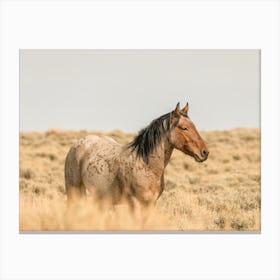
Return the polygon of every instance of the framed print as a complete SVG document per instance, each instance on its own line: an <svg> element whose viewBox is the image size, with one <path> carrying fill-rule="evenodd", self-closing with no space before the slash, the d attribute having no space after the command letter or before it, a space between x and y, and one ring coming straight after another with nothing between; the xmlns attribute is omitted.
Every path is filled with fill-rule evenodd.
<svg viewBox="0 0 280 280"><path fill-rule="evenodd" d="M260 50L138 50L20 50L20 215L20 231L97 231L164 231L169 232L232 231L248 231L257 232L261 231L260 143ZM144 128L137 133L135 126L146 122ZM196 126L207 129L198 133ZM180 108L180 100L185 101Z"/></svg>
<svg viewBox="0 0 280 280"><path fill-rule="evenodd" d="M1 116L0 263L0 279L279 279L279 61L279 1L223 1L1 1ZM109 145L119 148L131 143L131 147L141 160L159 148L157 140L172 127L179 133L172 136L174 149L164 172L164 191L148 189L152 193L142 191L142 200L152 194L159 197L154 212L140 225L132 220L128 204L118 204L109 210L102 211L107 202L97 207L93 202L92 211L101 215L91 220L81 209L76 212L75 222L64 214L67 209L67 193L64 181L64 166L67 153L82 143L81 138L93 134L106 139L106 144L99 142L96 154ZM148 136L147 145L141 145L141 128ZM193 150L183 141L190 130L194 139L189 137ZM84 168L89 172L103 167L92 162L92 168ZM140 187L139 178L128 173L122 180L137 179ZM139 196L140 190L132 188L131 193ZM69 162L70 170L77 171L74 164Z"/></svg>

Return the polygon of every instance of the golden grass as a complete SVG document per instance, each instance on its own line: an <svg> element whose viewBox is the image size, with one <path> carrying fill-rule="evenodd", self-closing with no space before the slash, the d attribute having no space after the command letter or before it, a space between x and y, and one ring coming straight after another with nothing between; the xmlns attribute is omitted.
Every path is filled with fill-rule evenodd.
<svg viewBox="0 0 280 280"><path fill-rule="evenodd" d="M20 230L197 230L261 230L260 213L261 206L260 173L260 130L240 128L226 131L207 131L200 133L208 144L210 152L209 158L206 162L200 163L178 151L174 152L165 173L165 189L157 204L156 208L149 219L144 225L140 223L130 213L126 205L119 205L114 210L110 207L99 205L89 200L84 202L82 207L66 212L66 197L64 185L64 159L71 145L78 139L89 134L107 135L122 143L127 143L133 138L134 134L128 134L117 130L109 132L96 132L83 130L79 131L49 130L44 133L34 132L20 133L20 176L19 180L20 196Z"/></svg>

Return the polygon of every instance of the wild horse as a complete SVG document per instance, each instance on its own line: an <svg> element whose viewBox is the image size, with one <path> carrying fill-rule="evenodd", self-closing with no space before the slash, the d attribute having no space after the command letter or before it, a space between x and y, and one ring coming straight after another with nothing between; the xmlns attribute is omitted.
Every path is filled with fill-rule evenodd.
<svg viewBox="0 0 280 280"><path fill-rule="evenodd" d="M188 103L181 111L179 102L174 110L152 121L146 128L142 129L132 142L126 145L121 145L109 137L102 137L94 135L88 136L81 139L73 145L67 155L65 163L65 178L66 190L69 203L75 199L86 195L86 189L91 193L99 198L108 197L112 200L113 204L117 204L124 199L128 202L132 209L147 209L155 203L162 193L164 189L164 171L169 161L174 148L179 150L192 157L198 162L202 162L206 160L209 152L203 140L199 134L194 124L190 119L188 115Z"/></svg>

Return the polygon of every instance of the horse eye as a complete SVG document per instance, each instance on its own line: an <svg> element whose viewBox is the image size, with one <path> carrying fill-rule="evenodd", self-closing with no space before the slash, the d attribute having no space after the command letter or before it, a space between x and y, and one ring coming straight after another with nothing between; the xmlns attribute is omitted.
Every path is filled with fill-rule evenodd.
<svg viewBox="0 0 280 280"><path fill-rule="evenodd" d="M185 127L180 128L183 130L189 130Z"/></svg>

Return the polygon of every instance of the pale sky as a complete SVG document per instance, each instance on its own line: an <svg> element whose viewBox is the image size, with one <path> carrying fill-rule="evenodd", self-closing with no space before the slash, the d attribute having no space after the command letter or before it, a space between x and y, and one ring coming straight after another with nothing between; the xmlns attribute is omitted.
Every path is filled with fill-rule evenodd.
<svg viewBox="0 0 280 280"><path fill-rule="evenodd" d="M131 132L137 131L149 124L152 120L174 109L179 100L182 106L189 101L189 115L199 130L228 129L238 127L260 127L260 50L255 50L20 50L20 131L36 130L43 131L51 128L74 129L105 130L120 129Z"/></svg>

